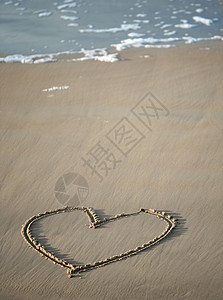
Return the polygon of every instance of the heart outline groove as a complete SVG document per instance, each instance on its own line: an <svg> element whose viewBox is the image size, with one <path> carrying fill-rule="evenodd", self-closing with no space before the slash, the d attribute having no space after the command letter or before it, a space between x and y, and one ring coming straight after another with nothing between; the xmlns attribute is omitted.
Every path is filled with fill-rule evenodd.
<svg viewBox="0 0 223 300"><path fill-rule="evenodd" d="M162 240L168 236L176 226L178 220L169 215L162 211L158 211L154 209L146 209L142 208L138 211L133 213L124 213L101 220L95 212L93 208L83 207L63 207L65 208L60 208L35 215L26 220L22 227L21 232L22 236L28 244L30 248L32 248L36 251L42 256L49 260L55 264L59 265L67 270L68 277L71 278L76 274L104 266L111 263L116 262L134 255L147 249L157 244ZM54 215L60 213L72 212L73 211L81 211L87 214L89 222L89 228L94 229L106 223L125 217L136 215L142 213L154 215L163 220L167 225L161 234L153 239L139 246L134 249L131 249L123 253L102 260L87 264L83 265L74 265L56 257L53 253L47 251L36 239L31 232L31 226L37 221L41 219L50 215Z"/></svg>

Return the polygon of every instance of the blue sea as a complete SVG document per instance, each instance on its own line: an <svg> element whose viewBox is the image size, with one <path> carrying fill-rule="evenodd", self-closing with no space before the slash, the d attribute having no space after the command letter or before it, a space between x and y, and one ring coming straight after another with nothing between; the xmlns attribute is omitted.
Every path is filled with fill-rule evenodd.
<svg viewBox="0 0 223 300"><path fill-rule="evenodd" d="M94 59L111 62L118 60L118 52L130 47L163 48L175 47L180 43L189 44L202 41L215 40L223 40L223 1L213 0L80 0L76 1L70 0L0 0L0 62L42 63L56 61L58 56L62 54L79 54L79 60Z"/></svg>

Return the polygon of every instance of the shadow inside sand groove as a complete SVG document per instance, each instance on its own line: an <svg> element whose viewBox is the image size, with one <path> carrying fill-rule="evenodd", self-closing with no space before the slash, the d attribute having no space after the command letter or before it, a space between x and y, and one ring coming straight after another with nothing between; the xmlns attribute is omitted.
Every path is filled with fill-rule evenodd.
<svg viewBox="0 0 223 300"><path fill-rule="evenodd" d="M165 211L169 216L165 214L161 211L156 211L152 210L152 214L156 213L158 217L167 221L171 227L167 227L161 235L156 237L157 242L153 243L152 239L152 245L147 248L143 249L139 247L134 249L130 251L131 255L136 255L141 254L155 248L158 244L166 242L169 239L179 236L186 233L187 229L184 225L185 225L186 221L179 213L174 213L170 211ZM44 234L43 229L43 225L39 222L34 223L36 224L32 224L31 232L34 234L39 243L44 246L47 252L51 252L53 254L58 258L63 260L71 264L76 267L77 273L82 272L87 272L89 265L81 267L83 263L75 261L68 254L64 253L62 254L60 249L52 247L48 239ZM114 221L120 218L137 215L145 211L149 212L150 210L144 209L139 209L141 210L131 214L120 214L110 218L112 219L107 221ZM130 257L128 252L122 253L117 257L116 256L109 258L112 260L108 262L110 263L115 262L119 260L125 260ZM101 265L101 261L95 262L96 268L94 265L88 270L92 270L102 266L108 265L107 264L108 259L106 259L104 264L103 260ZM98 210L96 215L105 216L102 210ZM177 220L177 225L175 228L175 220ZM89 212L93 212L89 208ZM146 246L143 245L143 247L148 247ZM94 215L94 211L92 215ZM123 256L128 255L125 257Z"/></svg>
<svg viewBox="0 0 223 300"><path fill-rule="evenodd" d="M170 240L174 239L179 236L184 235L188 229L188 228L185 227L186 221L186 219L182 217L179 213L175 213L169 210L165 210L166 213L170 215L174 218L177 219L177 224L175 228L171 231L171 233L150 248L146 249L139 253L138 254L138 255L142 255L142 254L147 252L152 251L161 244L168 242Z"/></svg>
<svg viewBox="0 0 223 300"><path fill-rule="evenodd" d="M170 215L174 218L177 219L177 225L174 229L168 237L167 235L167 240L175 237L183 235L187 232L188 228L186 227L185 226L187 220L180 215L182 214L175 212L173 212L169 210L165 210L166 213Z"/></svg>
<svg viewBox="0 0 223 300"><path fill-rule="evenodd" d="M31 231L40 244L44 246L46 250L47 251L54 254L57 258L64 260L69 263L73 265L79 265L83 264L83 262L75 261L70 255L63 252L62 254L61 251L61 250L52 246L50 243L48 238L44 235L43 228L42 224L38 221L34 223L36 224L32 224Z"/></svg>

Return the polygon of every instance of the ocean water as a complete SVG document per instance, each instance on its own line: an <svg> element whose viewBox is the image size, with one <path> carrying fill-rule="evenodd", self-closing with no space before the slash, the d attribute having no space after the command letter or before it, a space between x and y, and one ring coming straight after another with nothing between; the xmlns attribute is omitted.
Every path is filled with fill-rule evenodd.
<svg viewBox="0 0 223 300"><path fill-rule="evenodd" d="M75 0L0 0L0 62L15 62L34 63L51 62L56 60L58 55L65 53L78 53L83 56L79 60L94 59L112 62L118 60L118 52L130 47L176 47L178 42L192 43L204 40L223 40L223 1L217 0Z"/></svg>

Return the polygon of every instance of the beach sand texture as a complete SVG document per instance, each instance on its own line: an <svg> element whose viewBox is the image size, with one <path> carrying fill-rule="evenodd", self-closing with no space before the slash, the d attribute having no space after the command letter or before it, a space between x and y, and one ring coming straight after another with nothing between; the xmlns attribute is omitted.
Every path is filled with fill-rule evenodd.
<svg viewBox="0 0 223 300"><path fill-rule="evenodd" d="M166 49L133 49L124 51L120 54L121 62L105 63L93 61L77 62L68 62L66 57L55 63L34 65L14 64L0 64L1 134L1 207L0 228L1 236L0 299L200 299L222 299L223 291L222 219L223 215L222 192L222 160L223 138L222 97L223 54L221 42L213 42ZM62 207L54 195L55 184L60 177L69 172L81 173L89 183L89 193L81 206L94 208L101 219L119 214L139 211L142 207L166 211L178 219L177 227L173 233L156 246L123 260L84 273L69 279L65 270L49 262L28 247L21 235L22 224L32 216ZM84 264L102 260L137 247L161 234L165 228L163 222L153 216L143 214L109 223L93 230L88 228L88 221L85 214L75 213L54 215L37 221L33 233L45 248L52 251L58 258L67 260L72 264ZM144 135L139 143L125 156L115 146L111 147L121 162L101 180L85 166L82 159L99 141L111 146L106 136L125 116ZM149 91L165 106L158 117L150 117L151 131L130 111ZM42 91L54 86L69 86L69 88L58 90Z"/></svg>
<svg viewBox="0 0 223 300"><path fill-rule="evenodd" d="M141 208L139 211L128 214L124 213L114 216L107 218L101 219L94 210L93 208L77 207L66 207L54 210L46 211L43 213L33 216L26 220L22 227L21 234L23 238L30 248L31 248L41 255L41 256L66 270L69 278L80 275L80 273L85 272L108 265L109 264L128 258L152 247L158 244L170 234L176 226L178 220L172 217L174 216L169 215L165 212L160 212L156 210L152 209L147 209ZM44 218L55 215L63 213L71 213L74 212L81 212L86 214L89 220L89 228L94 229L98 228L108 223L116 221L125 218L136 216L140 214L148 214L153 215L157 217L166 223L166 227L161 234L153 238L153 239L142 244L133 249L129 249L121 253L90 263L80 264L82 265L71 263L64 259L60 258L47 246L48 249L46 249L45 245L42 245L38 237L38 241L35 234L39 225L38 221ZM37 226L34 226L36 222L37 222Z"/></svg>

